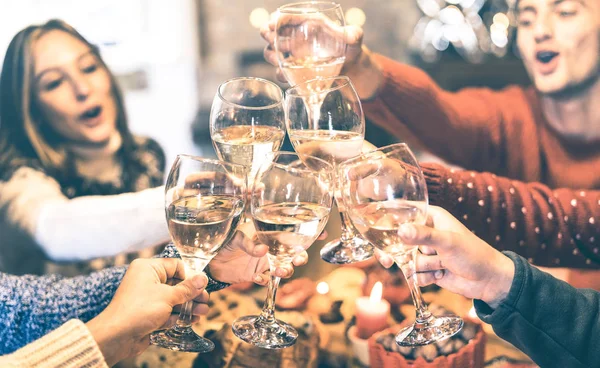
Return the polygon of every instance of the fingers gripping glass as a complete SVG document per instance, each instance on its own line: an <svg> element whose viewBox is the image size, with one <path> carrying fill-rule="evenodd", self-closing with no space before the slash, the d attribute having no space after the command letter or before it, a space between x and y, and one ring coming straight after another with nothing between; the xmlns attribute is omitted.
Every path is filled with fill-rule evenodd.
<svg viewBox="0 0 600 368"><path fill-rule="evenodd" d="M275 31L275 49L280 67L290 85L296 85L313 79L331 77L339 75L345 60L346 43L345 38L345 22L341 6L337 3L325 1L311 1L284 5L278 9L277 21Z"/></svg>
<svg viewBox="0 0 600 368"><path fill-rule="evenodd" d="M293 258L308 248L316 239L322 231L328 219L332 203L332 167L326 162L317 158L288 152L276 152L272 158L273 162L267 162L259 169L254 182L251 197L251 212L259 241L269 247L268 256L271 274L264 306L260 315L241 317L232 324L233 333L244 341L259 347L270 349L278 349L293 345L297 339L298 333L292 326L275 318L274 307L275 298L280 279L272 274L276 268L291 265Z"/></svg>
<svg viewBox="0 0 600 368"><path fill-rule="evenodd" d="M185 155L178 155L170 170L165 189L165 197L166 215L170 236L184 263L186 277L190 277L203 271L209 262L230 239L235 231L244 209L246 194L246 168L239 165ZM156 331L151 336L151 343L171 350L204 353L214 349L214 344L209 340L197 335L191 328L193 302L187 302L182 308L177 322L171 329Z"/></svg>
<svg viewBox="0 0 600 368"><path fill-rule="evenodd" d="M435 317L428 310L417 283L414 261L418 250L418 246L408 246L402 243L399 233L400 226L405 223L425 225L428 202L426 182L416 159L406 144L395 144L352 158L340 165L339 171L342 199L352 221L358 230L375 246L392 257L400 268L407 280L416 310L416 319L414 324L400 331L395 340L401 346L425 345L452 336L462 328L463 320L456 316Z"/></svg>
<svg viewBox="0 0 600 368"><path fill-rule="evenodd" d="M285 94L286 126L289 137L296 152L314 156L331 163L334 167L345 160L360 154L363 145L365 128L364 116L359 98L350 80L345 76L312 80L301 84L287 90ZM347 264L369 259L373 254L373 246L356 232L348 218L339 195L339 190L335 191L336 202L340 211L342 229L340 239L336 239L325 245L321 251L321 258L329 263L340 264ZM315 99L321 103L317 106L312 103Z"/></svg>

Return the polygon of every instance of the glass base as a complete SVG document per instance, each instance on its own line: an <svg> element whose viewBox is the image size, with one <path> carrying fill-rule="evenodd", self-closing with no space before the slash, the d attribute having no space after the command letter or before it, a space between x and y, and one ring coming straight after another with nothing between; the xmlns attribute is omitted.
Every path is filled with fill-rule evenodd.
<svg viewBox="0 0 600 368"><path fill-rule="evenodd" d="M186 352L206 353L214 350L215 346L213 342L196 334L190 327L182 327L174 326L173 328L166 330L160 330L153 332L150 336L150 340L151 344L165 348L170 350Z"/></svg>
<svg viewBox="0 0 600 368"><path fill-rule="evenodd" d="M276 319L272 322L267 322L260 316L246 316L237 319L232 326L233 333L242 340L253 345L263 348L270 349L279 349L288 347L296 343L298 333L295 328L284 322Z"/></svg>
<svg viewBox="0 0 600 368"><path fill-rule="evenodd" d="M322 259L329 263L336 264L349 264L364 261L370 259L374 254L374 247L367 241L359 237L355 237L351 240L342 244L341 239L336 239L329 242L321 249L320 254Z"/></svg>
<svg viewBox="0 0 600 368"><path fill-rule="evenodd" d="M403 329L397 334L395 339L397 344L401 346L416 346L425 345L448 338L460 331L463 326L463 321L460 317L454 316L446 316L436 317L432 316L424 322L419 322L417 321L412 325Z"/></svg>

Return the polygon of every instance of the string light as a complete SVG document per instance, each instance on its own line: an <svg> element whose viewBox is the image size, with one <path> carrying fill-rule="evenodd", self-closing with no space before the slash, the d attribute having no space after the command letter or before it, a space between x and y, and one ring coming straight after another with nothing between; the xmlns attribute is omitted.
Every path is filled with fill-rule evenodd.
<svg viewBox="0 0 600 368"><path fill-rule="evenodd" d="M507 52L511 27L512 11L515 0L417 0L417 4L424 15L418 22L409 45L419 53L426 62L435 62L450 45L464 58L470 62L477 63L482 62L487 54L493 54L497 56L503 56ZM488 12L481 14L484 5L487 5Z"/></svg>

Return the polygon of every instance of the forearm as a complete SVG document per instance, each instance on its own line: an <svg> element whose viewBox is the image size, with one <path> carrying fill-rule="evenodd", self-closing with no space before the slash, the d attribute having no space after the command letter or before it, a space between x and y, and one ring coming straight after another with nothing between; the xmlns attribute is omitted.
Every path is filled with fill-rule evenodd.
<svg viewBox="0 0 600 368"><path fill-rule="evenodd" d="M2 349L1 354L9 353L41 337L70 319L79 319L85 322L99 314L110 302L126 270L125 266L107 269L84 276L69 278L63 278L57 275L39 276L16 276L0 274L0 283L3 287L0 297L0 308L3 317L0 321L0 345Z"/></svg>
<svg viewBox="0 0 600 368"><path fill-rule="evenodd" d="M415 138L430 151L450 162L465 167L479 169L483 166L497 168L502 166L501 157L495 153L508 151L505 145L507 141L514 143L522 139L520 131L523 122L507 121L518 116L505 114L505 105L517 100L520 105L526 104L520 90L514 89L497 92L481 88L464 89L456 93L444 91L422 70L376 55L375 62L381 65L384 77L376 95L371 100L363 101L363 108L367 118L404 141L408 139L407 135ZM460 142L460 144L449 144L449 142Z"/></svg>
<svg viewBox="0 0 600 368"><path fill-rule="evenodd" d="M540 183L523 183L487 173L479 173L458 170L454 171L437 164L422 164L428 186L430 202L446 209L462 222L478 236L499 250L511 250L523 256L538 266L585 268L597 268L600 263L596 238L600 230L596 221L600 214L600 191L584 191L565 189L553 190Z"/></svg>
<svg viewBox="0 0 600 368"><path fill-rule="evenodd" d="M169 238L164 212L164 187L159 187L138 192L115 195L79 197L71 200L64 196L57 181L41 172L31 168L24 167L16 171L8 181L0 183L0 220L7 224L7 228L33 239L50 258L57 261L86 260L145 248L167 242Z"/></svg>
<svg viewBox="0 0 600 368"><path fill-rule="evenodd" d="M61 261L83 260L115 255L119 253L139 250L164 243L170 240L164 214L164 187L159 187L139 192L110 196L92 196L48 203L41 207L35 232L35 240L51 259Z"/></svg>
<svg viewBox="0 0 600 368"><path fill-rule="evenodd" d="M600 310L600 293L590 290L579 290L528 264L526 260L510 252L506 252L515 264L515 275L508 295L494 311L481 301L475 301L476 312L483 321L492 325L498 336L510 342L529 356L542 367L585 367L594 366L600 359L600 350L596 349L596 344L600 337L600 324L598 317Z"/></svg>
<svg viewBox="0 0 600 368"><path fill-rule="evenodd" d="M0 366L6 367L25 368L51 368L56 367L73 368L78 367L101 368L108 368L103 356L99 348L90 332L82 322L77 320L71 320L47 335L9 355L0 357Z"/></svg>

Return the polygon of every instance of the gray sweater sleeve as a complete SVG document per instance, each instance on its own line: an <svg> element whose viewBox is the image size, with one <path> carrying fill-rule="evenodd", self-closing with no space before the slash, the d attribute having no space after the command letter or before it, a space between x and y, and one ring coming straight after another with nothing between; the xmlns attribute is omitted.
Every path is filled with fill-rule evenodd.
<svg viewBox="0 0 600 368"><path fill-rule="evenodd" d="M10 353L55 329L70 319L79 319L86 322L101 312L110 302L124 275L127 267L115 267L96 272L89 275L70 278L65 278L57 275L39 276L29 275L17 276L0 273L0 339L0 354Z"/></svg>
<svg viewBox="0 0 600 368"><path fill-rule="evenodd" d="M542 367L600 367L600 350L597 345L600 340L600 293L587 289L577 289L532 266L523 258L511 252L503 252L515 263L515 276L507 298L494 311L482 301L474 301L477 313L484 322L491 324L496 334L521 350Z"/></svg>

